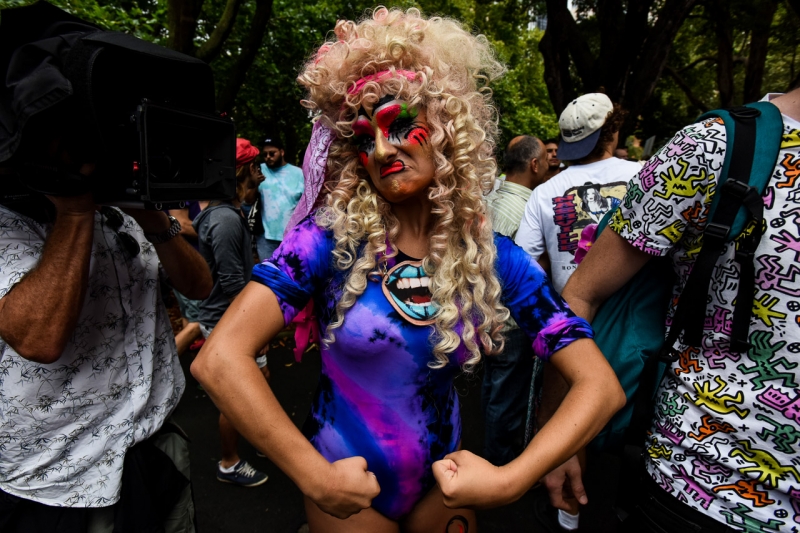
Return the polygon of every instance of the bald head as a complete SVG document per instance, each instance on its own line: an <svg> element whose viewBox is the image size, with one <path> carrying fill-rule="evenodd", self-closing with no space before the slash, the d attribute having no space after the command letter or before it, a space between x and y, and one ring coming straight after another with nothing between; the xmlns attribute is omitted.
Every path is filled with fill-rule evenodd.
<svg viewBox="0 0 800 533"><path fill-rule="evenodd" d="M507 180L532 189L543 182L543 178L548 169L547 160L547 154L543 142L534 136L521 135L514 138L510 141L504 154L504 166Z"/></svg>

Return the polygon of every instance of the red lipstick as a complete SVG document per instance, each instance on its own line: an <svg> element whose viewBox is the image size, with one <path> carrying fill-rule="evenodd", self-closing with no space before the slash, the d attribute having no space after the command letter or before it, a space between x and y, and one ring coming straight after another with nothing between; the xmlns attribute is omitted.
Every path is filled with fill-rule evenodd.
<svg viewBox="0 0 800 533"><path fill-rule="evenodd" d="M381 166L380 170L380 174L382 178L392 174L400 172L404 170L406 165L401 161L397 160L392 163L388 165Z"/></svg>

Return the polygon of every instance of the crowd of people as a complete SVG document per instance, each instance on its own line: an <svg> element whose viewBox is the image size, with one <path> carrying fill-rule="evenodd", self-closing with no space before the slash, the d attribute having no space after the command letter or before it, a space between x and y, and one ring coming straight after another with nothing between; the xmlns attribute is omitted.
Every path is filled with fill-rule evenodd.
<svg viewBox="0 0 800 533"><path fill-rule="evenodd" d="M231 199L191 202L186 209L166 211L98 206L90 191L44 197L30 212L0 204L0 530L11 532L195 531L186 434L169 419L186 386L177 355L199 349L190 371L218 407L221 450L216 479L244 487L260 486L268 479L237 454L240 434L285 473L303 492L311 532L475 532L475 509L510 504L540 482L548 489L552 521L538 526L551 531L591 530L579 512L584 505L628 503L613 527L630 532L796 531L800 521L799 422L800 288L797 281L800 234L800 90L765 97L778 111L783 125L767 162L773 174L765 189L735 189L754 215L739 236L724 227L719 253L706 265L711 274L700 340L676 335L655 398L637 474L613 496L587 493L582 478L598 458L584 450L628 399L590 326L602 304L656 257L665 257L676 275L665 326L672 324L684 288L714 224L708 222L719 202L726 159L741 142L716 116L685 127L644 164L625 160L619 138L627 112L603 93L583 94L560 113L558 140L519 134L502 150L502 175L495 157L498 128L489 86L505 72L488 42L452 19L422 16L418 11L378 8L359 21L340 21L297 76L314 126L302 169L288 163L279 134L259 142L236 139L235 194ZM295 426L272 392L267 359L270 340L297 320L318 325L322 364L319 385L303 429ZM20 156L0 164L0 179L8 177L20 158L91 177L96 164L54 125L41 121L26 130ZM481 370L486 434L482 457L461 448L461 416L454 378ZM183 329L174 337L160 289L166 279L180 304ZM741 300L752 298L744 348L730 341ZM744 240L764 232L753 253L744 253Z"/></svg>

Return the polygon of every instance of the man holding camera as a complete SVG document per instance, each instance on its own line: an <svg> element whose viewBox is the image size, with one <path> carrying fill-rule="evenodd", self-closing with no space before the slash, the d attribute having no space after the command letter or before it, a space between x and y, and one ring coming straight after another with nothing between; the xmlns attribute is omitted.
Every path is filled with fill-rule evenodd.
<svg viewBox="0 0 800 533"><path fill-rule="evenodd" d="M192 299L206 298L213 283L204 259L180 235L180 223L160 210L125 209L95 203L145 206L138 191L127 193L129 200L108 193L143 160L134 158L136 126L129 118L151 78L124 81L131 98L118 92L105 102L130 102L114 116L104 108L90 109L89 88L104 72L112 80L116 57L137 58L168 73L173 64L185 65L154 45L92 27L43 2L27 7L3 11L0 44L0 71L6 74L0 101L0 277L0 529L3 533L194 531L187 440L180 429L168 421L186 386L161 293L161 279ZM105 132L91 117L113 118ZM111 58L91 65L88 58Z"/></svg>
<svg viewBox="0 0 800 533"><path fill-rule="evenodd" d="M151 520L172 520L175 526L191 525L193 513L188 485L188 457L185 438L179 430L165 423L186 388L159 284L159 262L174 288L196 299L207 296L212 280L202 257L177 235L181 227L163 212L138 210L125 214L116 208L95 206L90 193L72 197L49 197L56 209L53 221L38 221L0 205L0 325L0 400L3 412L0 441L0 531L85 531L102 524L98 531L112 531L115 522L130 520L137 512L147 514ZM149 491L161 487L159 503ZM170 514L177 503L182 508L175 514Z"/></svg>

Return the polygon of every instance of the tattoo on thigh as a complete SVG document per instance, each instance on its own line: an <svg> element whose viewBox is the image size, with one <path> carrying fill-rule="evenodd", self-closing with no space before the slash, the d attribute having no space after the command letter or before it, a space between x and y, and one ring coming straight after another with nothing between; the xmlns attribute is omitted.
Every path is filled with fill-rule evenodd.
<svg viewBox="0 0 800 533"><path fill-rule="evenodd" d="M469 522L464 516L460 515L454 515L447 524L445 531L445 533L469 533Z"/></svg>

